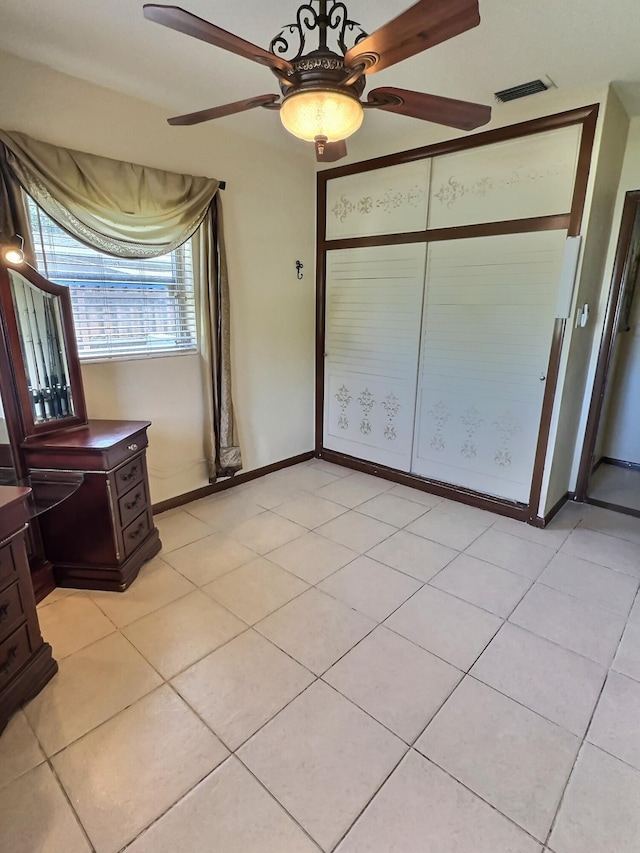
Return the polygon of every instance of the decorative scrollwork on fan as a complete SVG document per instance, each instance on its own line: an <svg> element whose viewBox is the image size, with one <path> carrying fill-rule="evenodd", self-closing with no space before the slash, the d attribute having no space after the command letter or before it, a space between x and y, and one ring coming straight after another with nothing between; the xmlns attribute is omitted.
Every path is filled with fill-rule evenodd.
<svg viewBox="0 0 640 853"><path fill-rule="evenodd" d="M269 51L293 62L304 56L308 35L319 29L319 49L327 49L327 35L335 35L336 44L341 54L346 54L349 49L363 40L368 35L358 22L349 19L346 4L334 0L329 12L317 11L308 3L301 5L296 12L296 22L287 25L271 40Z"/></svg>

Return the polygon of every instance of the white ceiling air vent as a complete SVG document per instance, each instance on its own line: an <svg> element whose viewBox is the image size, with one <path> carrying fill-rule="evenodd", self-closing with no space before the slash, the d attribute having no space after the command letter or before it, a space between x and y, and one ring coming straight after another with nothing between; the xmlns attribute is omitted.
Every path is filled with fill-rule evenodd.
<svg viewBox="0 0 640 853"><path fill-rule="evenodd" d="M496 100L500 102L506 102L546 91L550 88L555 88L555 84L547 77L543 79L538 79L506 89L495 93Z"/></svg>

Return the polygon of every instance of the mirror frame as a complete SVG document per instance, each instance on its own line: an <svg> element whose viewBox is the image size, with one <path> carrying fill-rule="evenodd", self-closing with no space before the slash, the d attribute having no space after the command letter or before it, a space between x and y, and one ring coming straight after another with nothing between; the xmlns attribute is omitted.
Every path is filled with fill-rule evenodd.
<svg viewBox="0 0 640 853"><path fill-rule="evenodd" d="M16 392L24 440L87 423L86 405L77 346L69 288L56 284L45 278L25 262L13 264L6 261L0 262L0 304L2 323L11 362L14 388ZM9 274L9 270L16 272L37 288L49 294L60 298L60 315L62 319L62 334L66 351L67 364L72 397L75 414L39 423L34 421L26 375L26 369L22 353L18 323L16 318Z"/></svg>

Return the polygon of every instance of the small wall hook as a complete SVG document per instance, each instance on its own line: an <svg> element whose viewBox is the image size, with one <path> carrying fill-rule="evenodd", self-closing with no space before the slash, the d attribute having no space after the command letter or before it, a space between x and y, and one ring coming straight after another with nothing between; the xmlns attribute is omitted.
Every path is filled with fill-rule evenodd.
<svg viewBox="0 0 640 853"><path fill-rule="evenodd" d="M303 278L303 273L301 272L304 266L300 260L297 260L296 263L297 279L299 280Z"/></svg>

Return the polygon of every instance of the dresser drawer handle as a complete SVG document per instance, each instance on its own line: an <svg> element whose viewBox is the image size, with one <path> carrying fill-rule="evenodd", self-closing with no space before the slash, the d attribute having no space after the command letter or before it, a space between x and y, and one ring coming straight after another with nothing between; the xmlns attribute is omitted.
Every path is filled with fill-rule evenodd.
<svg viewBox="0 0 640 853"><path fill-rule="evenodd" d="M139 470L136 464L127 475L121 475L121 479L126 482L131 480L137 475Z"/></svg>
<svg viewBox="0 0 640 853"><path fill-rule="evenodd" d="M5 621L8 617L8 613L10 605L10 602L4 602L0 607L0 624Z"/></svg>
<svg viewBox="0 0 640 853"><path fill-rule="evenodd" d="M146 528L144 523L140 522L136 530L132 531L128 533L128 537L133 540L137 539Z"/></svg>
<svg viewBox="0 0 640 853"><path fill-rule="evenodd" d="M6 661L0 665L0 675L6 674L14 663L17 656L18 647L19 646L15 645L10 648L8 652Z"/></svg>
<svg viewBox="0 0 640 853"><path fill-rule="evenodd" d="M138 445L135 443L131 443L133 444L128 445L127 449L132 452L137 450L138 449Z"/></svg>
<svg viewBox="0 0 640 853"><path fill-rule="evenodd" d="M136 508L140 503L144 496L143 492L137 492L135 498L131 501L125 502L124 505L126 510L130 510Z"/></svg>

